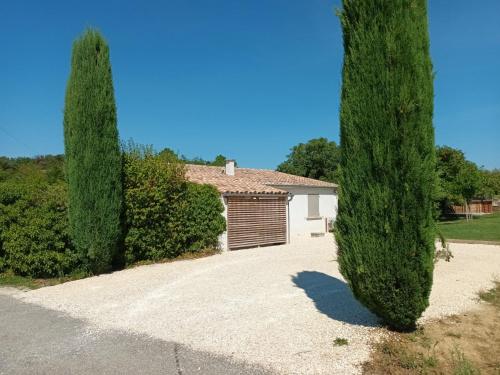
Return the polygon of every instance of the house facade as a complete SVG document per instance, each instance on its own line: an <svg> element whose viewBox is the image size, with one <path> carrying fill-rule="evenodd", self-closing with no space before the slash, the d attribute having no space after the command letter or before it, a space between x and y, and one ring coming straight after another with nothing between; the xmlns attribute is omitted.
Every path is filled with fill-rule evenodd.
<svg viewBox="0 0 500 375"><path fill-rule="evenodd" d="M221 236L220 241L221 248L225 250L234 250L292 242L301 237L309 237L327 233L336 216L337 210L337 185L331 183L270 170L243 168L237 168L234 161L228 160L225 167L218 167L194 165L187 165L186 176L191 182L214 185L220 193L227 225L227 231Z"/></svg>

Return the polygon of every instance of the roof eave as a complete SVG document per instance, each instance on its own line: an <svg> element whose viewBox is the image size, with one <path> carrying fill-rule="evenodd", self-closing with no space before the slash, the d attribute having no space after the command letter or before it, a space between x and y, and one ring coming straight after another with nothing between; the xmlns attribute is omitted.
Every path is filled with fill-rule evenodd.
<svg viewBox="0 0 500 375"><path fill-rule="evenodd" d="M337 184L331 183L331 185L326 185L322 186L320 185L300 184L276 184L272 183L274 184L267 184L268 186L277 187L298 187L317 188L338 188L338 186Z"/></svg>
<svg viewBox="0 0 500 375"><path fill-rule="evenodd" d="M224 196L285 196L289 194L285 191L281 192L222 192L221 194Z"/></svg>

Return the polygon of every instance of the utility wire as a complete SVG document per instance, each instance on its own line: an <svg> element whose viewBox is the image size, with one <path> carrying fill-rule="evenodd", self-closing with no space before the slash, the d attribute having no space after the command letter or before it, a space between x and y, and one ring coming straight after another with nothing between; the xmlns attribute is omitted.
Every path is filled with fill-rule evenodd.
<svg viewBox="0 0 500 375"><path fill-rule="evenodd" d="M32 148L22 141L16 137L11 134L6 130L2 127L0 125L0 130L12 139L17 142L23 146L31 153L33 153L33 156L40 155L42 155L36 152L35 152L32 151L34 151Z"/></svg>

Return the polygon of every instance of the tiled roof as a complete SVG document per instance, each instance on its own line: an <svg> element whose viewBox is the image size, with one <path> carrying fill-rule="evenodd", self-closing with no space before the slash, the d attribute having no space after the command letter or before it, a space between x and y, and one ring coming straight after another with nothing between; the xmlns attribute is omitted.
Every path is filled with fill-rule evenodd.
<svg viewBox="0 0 500 375"><path fill-rule="evenodd" d="M337 187L336 184L270 170L243 168L235 168L235 176L225 175L225 167L217 167L187 164L186 167L186 176L190 182L214 185L221 193L262 194L288 194L285 190L278 188L281 186L297 186L320 187Z"/></svg>

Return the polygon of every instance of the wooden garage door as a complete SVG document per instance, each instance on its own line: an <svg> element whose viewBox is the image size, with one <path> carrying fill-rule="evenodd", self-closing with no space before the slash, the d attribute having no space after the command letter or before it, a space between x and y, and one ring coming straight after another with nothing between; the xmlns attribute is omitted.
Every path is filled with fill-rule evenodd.
<svg viewBox="0 0 500 375"><path fill-rule="evenodd" d="M274 244L286 243L286 197L243 197L231 196L227 198L228 210L228 246L230 250Z"/></svg>

